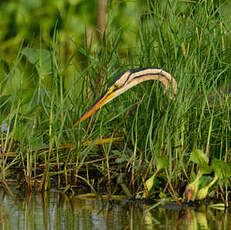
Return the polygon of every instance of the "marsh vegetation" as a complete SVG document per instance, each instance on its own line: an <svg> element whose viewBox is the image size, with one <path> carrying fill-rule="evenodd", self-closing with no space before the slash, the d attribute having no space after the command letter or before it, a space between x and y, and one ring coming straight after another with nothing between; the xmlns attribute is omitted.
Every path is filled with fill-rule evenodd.
<svg viewBox="0 0 231 230"><path fill-rule="evenodd" d="M1 185L9 192L12 184L22 189L43 191L52 188L74 193L85 193L89 192L113 195L118 194L137 197L168 198L174 197L183 198L186 186L196 181L198 185L191 190L187 190L186 198L195 200L200 190L204 188L208 191L205 197L222 200L228 202L230 189L231 133L231 99L230 95L231 57L231 19L229 11L231 7L229 1L169 1L107 1L105 15L104 34L98 28L97 20L100 11L97 1L36 1L5 1L0 2L1 26L5 29L0 32L0 108L1 142L0 175ZM90 118L73 129L73 124L96 100L117 75L126 70L146 67L158 67L169 71L178 83L178 91L173 100L169 100L168 96L163 94L163 86L157 82L146 82L132 89L108 104Z"/></svg>

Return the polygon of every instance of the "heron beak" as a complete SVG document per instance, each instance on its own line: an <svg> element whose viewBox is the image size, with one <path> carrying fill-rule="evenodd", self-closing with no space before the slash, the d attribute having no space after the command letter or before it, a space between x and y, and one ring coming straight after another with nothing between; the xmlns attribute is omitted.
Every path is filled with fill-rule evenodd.
<svg viewBox="0 0 231 230"><path fill-rule="evenodd" d="M115 95L114 92L116 88L113 84L112 86L110 86L96 102L93 106L92 106L83 114L79 120L74 123L73 127L75 127L81 122L85 120L92 115L99 109L104 105L113 99Z"/></svg>

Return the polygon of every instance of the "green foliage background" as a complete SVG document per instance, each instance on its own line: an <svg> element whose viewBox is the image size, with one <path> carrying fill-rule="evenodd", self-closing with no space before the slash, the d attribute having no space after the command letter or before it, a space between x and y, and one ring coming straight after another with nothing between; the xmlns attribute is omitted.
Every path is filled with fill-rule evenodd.
<svg viewBox="0 0 231 230"><path fill-rule="evenodd" d="M32 181L37 181L41 190L49 187L50 180L59 186L76 186L78 179L92 188L106 183L110 184L112 179L114 184L120 173L128 173L127 183L138 185L135 190L139 192L140 185L149 178L156 169L159 161L163 157L168 160L168 166L155 183L157 193L163 189L160 185L163 181L172 181L182 195L182 186L197 173L190 161L190 152L197 148L202 149L210 159L215 157L230 162L231 131L230 124L230 95L227 88L230 84L230 69L231 19L229 11L231 7L229 1L174 1L170 0L158 1L107 1L105 32L100 42L98 26L98 1L72 0L27 0L15 1L1 0L0 7L0 124L7 124L7 133L1 132L1 149L3 156L1 162L2 180L13 177L12 170L17 165L27 184L31 189ZM163 94L161 84L149 82L142 84L109 104L94 116L90 123L85 122L73 130L72 125L103 91L116 75L127 69L145 67L157 67L167 69L178 81L178 94L171 102ZM94 147L94 141L99 138L124 136L124 143ZM92 144L85 147L81 144L89 140L93 140ZM115 186L113 193L119 191L119 186ZM219 90L226 91L225 95L221 96ZM94 172L88 176L88 167ZM100 164L94 162L99 159Z"/></svg>

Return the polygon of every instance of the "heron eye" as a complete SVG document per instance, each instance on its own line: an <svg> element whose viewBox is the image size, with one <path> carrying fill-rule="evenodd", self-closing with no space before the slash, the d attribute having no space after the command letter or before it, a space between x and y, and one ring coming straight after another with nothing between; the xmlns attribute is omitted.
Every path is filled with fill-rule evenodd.
<svg viewBox="0 0 231 230"><path fill-rule="evenodd" d="M119 83L117 81L114 85L114 86L116 89L119 88Z"/></svg>

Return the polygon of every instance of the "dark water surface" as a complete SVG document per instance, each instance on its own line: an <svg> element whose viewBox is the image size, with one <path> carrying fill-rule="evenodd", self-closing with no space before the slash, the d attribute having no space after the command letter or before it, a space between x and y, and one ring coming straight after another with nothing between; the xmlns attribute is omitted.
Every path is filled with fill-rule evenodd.
<svg viewBox="0 0 231 230"><path fill-rule="evenodd" d="M185 211L171 210L159 207L154 207L140 203L128 202L124 200L117 200L109 201L105 199L81 198L73 196L67 196L57 192L51 192L43 194L31 194L19 193L19 195L10 196L1 191L0 194L0 229L26 229L30 230L35 229L72 229L91 230L95 229L104 230L108 229L112 230L129 229L135 230L142 229L194 229L192 230L201 229L231 229L231 213L229 209L225 210L219 210L206 206L198 208L190 208Z"/></svg>

